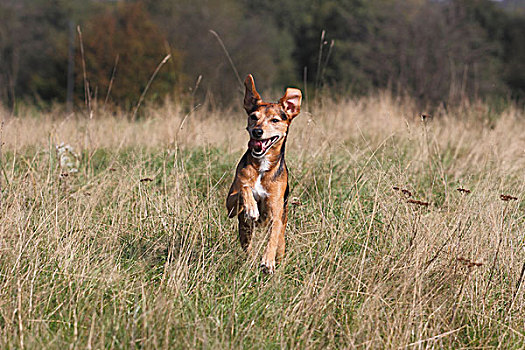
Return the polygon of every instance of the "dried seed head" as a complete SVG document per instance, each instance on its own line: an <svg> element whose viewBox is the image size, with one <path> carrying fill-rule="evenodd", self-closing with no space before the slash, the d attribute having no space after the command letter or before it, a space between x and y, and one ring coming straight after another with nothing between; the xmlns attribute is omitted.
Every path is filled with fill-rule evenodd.
<svg viewBox="0 0 525 350"><path fill-rule="evenodd" d="M432 120L432 115L423 113L422 114L421 112L420 117L423 122L426 122L430 120L431 118Z"/></svg>
<svg viewBox="0 0 525 350"><path fill-rule="evenodd" d="M473 266L479 267L483 265L483 263L482 262L478 262L470 260L466 258L460 257L455 258L461 263L465 265L470 268L475 267Z"/></svg>
<svg viewBox="0 0 525 350"><path fill-rule="evenodd" d="M412 194L409 190L403 189L400 191L407 197L412 197Z"/></svg>
<svg viewBox="0 0 525 350"><path fill-rule="evenodd" d="M407 197L407 198L412 197L412 193L409 190L405 189L400 189L399 187L395 186L394 185L393 190L397 191L401 191L401 193Z"/></svg>
<svg viewBox="0 0 525 350"><path fill-rule="evenodd" d="M295 197L293 197L292 199L291 197L290 203L291 205L296 206L301 206L303 204L299 198Z"/></svg>
<svg viewBox="0 0 525 350"><path fill-rule="evenodd" d="M407 203L414 204L421 206L427 207L431 204L429 202L425 202L417 200L411 199L410 198L407 202Z"/></svg>
<svg viewBox="0 0 525 350"><path fill-rule="evenodd" d="M510 195L507 195L501 194L500 197L501 200L503 201L518 200L518 198Z"/></svg>

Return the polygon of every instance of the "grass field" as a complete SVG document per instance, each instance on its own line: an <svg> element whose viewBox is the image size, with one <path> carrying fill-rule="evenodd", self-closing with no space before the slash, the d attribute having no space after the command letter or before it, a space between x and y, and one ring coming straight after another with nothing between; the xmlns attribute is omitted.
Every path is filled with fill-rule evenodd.
<svg viewBox="0 0 525 350"><path fill-rule="evenodd" d="M495 110L482 103L467 104L451 110L436 110L433 119L422 121L413 103L383 95L305 108L292 124L287 149L291 189L286 256L272 276L264 275L258 269L265 232L255 237L255 256L245 257L237 240L236 221L226 219L225 199L235 166L247 143L244 114L236 110L212 111L198 110L190 115L169 103L162 108L145 110L147 117L135 122L97 112L92 120L79 115L63 119L52 113L42 115L30 110L17 117L3 116L0 180L0 348L50 349L149 348L358 348L362 349L427 348L489 348L516 349L525 347L525 303L523 273L525 258L525 111L514 107ZM74 149L57 148L62 142Z"/></svg>

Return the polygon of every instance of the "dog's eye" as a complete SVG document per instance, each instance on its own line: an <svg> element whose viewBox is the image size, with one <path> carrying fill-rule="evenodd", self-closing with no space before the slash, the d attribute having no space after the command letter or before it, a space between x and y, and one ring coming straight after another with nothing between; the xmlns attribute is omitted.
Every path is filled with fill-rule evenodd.
<svg viewBox="0 0 525 350"><path fill-rule="evenodd" d="M254 121L258 121L256 120L258 119L256 115L250 115L250 120Z"/></svg>
<svg viewBox="0 0 525 350"><path fill-rule="evenodd" d="M280 119L275 118L270 120L272 121L270 122L276 123L280 121Z"/></svg>

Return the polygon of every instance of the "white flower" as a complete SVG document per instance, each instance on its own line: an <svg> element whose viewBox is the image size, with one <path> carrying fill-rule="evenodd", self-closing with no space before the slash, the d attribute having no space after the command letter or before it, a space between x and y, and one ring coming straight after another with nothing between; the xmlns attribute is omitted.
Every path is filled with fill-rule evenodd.
<svg viewBox="0 0 525 350"><path fill-rule="evenodd" d="M56 146L56 152L58 161L62 172L74 173L78 172L78 168L80 164L80 159L79 155L75 152L73 147L63 142Z"/></svg>

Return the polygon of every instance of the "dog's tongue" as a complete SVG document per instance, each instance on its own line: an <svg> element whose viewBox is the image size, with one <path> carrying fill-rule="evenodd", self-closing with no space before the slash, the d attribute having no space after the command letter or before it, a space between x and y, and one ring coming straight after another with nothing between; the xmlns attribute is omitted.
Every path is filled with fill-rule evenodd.
<svg viewBox="0 0 525 350"><path fill-rule="evenodd" d="M261 150L262 152L263 144L261 140L260 140L250 139L248 146L250 148L259 153Z"/></svg>

